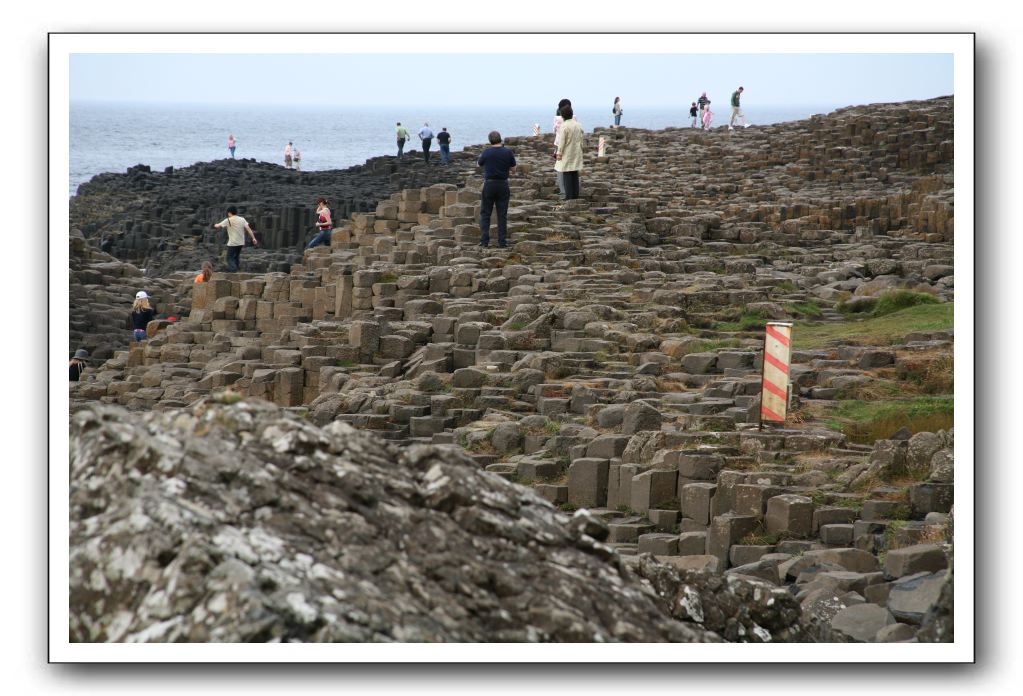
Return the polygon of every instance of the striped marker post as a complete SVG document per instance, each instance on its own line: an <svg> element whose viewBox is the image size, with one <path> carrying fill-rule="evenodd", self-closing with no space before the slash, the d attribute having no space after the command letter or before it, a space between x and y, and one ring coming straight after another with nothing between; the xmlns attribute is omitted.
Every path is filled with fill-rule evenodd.
<svg viewBox="0 0 1023 696"><path fill-rule="evenodd" d="M597 157L604 157L605 155L606 141L604 136L600 136L598 142L598 150Z"/></svg>
<svg viewBox="0 0 1023 696"><path fill-rule="evenodd" d="M532 132L533 136L538 136L540 131L540 124L536 122L533 126Z"/></svg>
<svg viewBox="0 0 1023 696"><path fill-rule="evenodd" d="M760 428L762 429L764 421L777 422L784 422L787 415L789 387L790 383L789 374L791 347L792 322L768 322L766 326L762 379L762 392L760 418Z"/></svg>

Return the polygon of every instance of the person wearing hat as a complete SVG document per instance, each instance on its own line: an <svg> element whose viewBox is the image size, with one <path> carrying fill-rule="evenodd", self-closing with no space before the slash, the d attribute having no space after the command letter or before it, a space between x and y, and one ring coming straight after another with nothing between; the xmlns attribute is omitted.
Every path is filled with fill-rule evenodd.
<svg viewBox="0 0 1023 696"><path fill-rule="evenodd" d="M81 375L87 366L88 352L83 348L79 348L75 353L69 364L69 381L79 381Z"/></svg>
<svg viewBox="0 0 1023 696"><path fill-rule="evenodd" d="M153 320L156 316L156 312L150 304L148 294L144 291L139 291L136 295L131 314L131 318L133 333L133 337L136 342L141 342L147 338L147 333L146 328L149 322Z"/></svg>

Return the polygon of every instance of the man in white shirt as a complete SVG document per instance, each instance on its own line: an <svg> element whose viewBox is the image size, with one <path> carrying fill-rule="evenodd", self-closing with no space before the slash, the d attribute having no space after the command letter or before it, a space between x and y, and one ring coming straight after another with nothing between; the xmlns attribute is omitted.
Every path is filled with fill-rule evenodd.
<svg viewBox="0 0 1023 696"><path fill-rule="evenodd" d="M292 150L293 144L289 141L288 145L285 147L284 154L285 169L292 169Z"/></svg>
<svg viewBox="0 0 1023 696"><path fill-rule="evenodd" d="M253 246L258 246L258 242L253 231L245 219L237 214L236 206L230 206L227 210L227 217L219 223L213 224L214 228L226 228L228 237L226 257L228 272L240 272L240 252L245 243L245 233L247 232L251 238Z"/></svg>
<svg viewBox="0 0 1023 696"><path fill-rule="evenodd" d="M421 130L418 135L422 143L424 158L425 163L429 161L429 152L431 143L434 135L428 123L424 123L424 126Z"/></svg>

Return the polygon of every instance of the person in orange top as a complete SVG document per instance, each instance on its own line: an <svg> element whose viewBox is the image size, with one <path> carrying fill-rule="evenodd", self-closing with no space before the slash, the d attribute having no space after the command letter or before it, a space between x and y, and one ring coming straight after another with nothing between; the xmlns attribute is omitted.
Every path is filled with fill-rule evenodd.
<svg viewBox="0 0 1023 696"><path fill-rule="evenodd" d="M194 283L200 283L209 282L212 278L213 269L211 263L207 261L203 263L201 272L195 278Z"/></svg>

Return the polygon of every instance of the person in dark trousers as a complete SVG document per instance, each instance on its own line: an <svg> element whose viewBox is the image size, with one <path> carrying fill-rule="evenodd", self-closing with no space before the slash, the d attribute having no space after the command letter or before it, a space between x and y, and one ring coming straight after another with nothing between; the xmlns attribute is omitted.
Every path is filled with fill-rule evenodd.
<svg viewBox="0 0 1023 696"><path fill-rule="evenodd" d="M437 138L440 150L440 160L442 164L446 164L451 161L450 148L451 135L447 131L446 127L443 127L441 132L437 134Z"/></svg>
<svg viewBox="0 0 1023 696"><path fill-rule="evenodd" d="M100 246L101 251L105 253L110 254L113 246L113 238L110 236L106 236L102 238Z"/></svg>
<svg viewBox="0 0 1023 696"><path fill-rule="evenodd" d="M699 112L699 118L701 125L701 130L705 127L701 124L703 124L703 120L704 112L707 108L710 103L710 101L707 96L706 92L703 92L697 101Z"/></svg>
<svg viewBox="0 0 1023 696"><path fill-rule="evenodd" d="M418 135L422 143L423 154L425 162L429 162L430 147L434 134L430 128L428 123L424 123L424 127L420 131Z"/></svg>
<svg viewBox="0 0 1023 696"><path fill-rule="evenodd" d="M695 128L697 124L698 114L698 110L696 102L693 102L690 109L689 113L691 120L691 128Z"/></svg>
<svg viewBox="0 0 1023 696"><path fill-rule="evenodd" d="M397 122L396 129L396 134L398 151L397 156L400 159L403 155L403 149L406 141L409 137L407 129L399 122Z"/></svg>
<svg viewBox="0 0 1023 696"><path fill-rule="evenodd" d="M318 233L308 245L307 248L311 249L321 245L330 245L331 233L333 227L331 211L325 198L320 197L317 202L317 221L316 225Z"/></svg>
<svg viewBox="0 0 1023 696"><path fill-rule="evenodd" d="M513 151L503 145L501 134L497 131L491 131L488 136L489 146L483 151L478 159L477 166L484 168L484 183L481 194L480 229L480 247L489 247L489 231L492 211L496 204L498 223L498 244L500 248L507 248L507 214L510 198L510 191L508 180L511 169L517 165Z"/></svg>
<svg viewBox="0 0 1023 696"><path fill-rule="evenodd" d="M88 352L83 348L77 350L69 363L69 381L79 381L82 374L87 366Z"/></svg>
<svg viewBox="0 0 1023 696"><path fill-rule="evenodd" d="M579 174L583 167L583 151L582 147L584 135L583 129L574 118L574 113L571 106L564 106L561 111L564 122L561 126L558 137L558 150L556 156L556 170L562 172L564 181L564 200L578 199L580 194Z"/></svg>
<svg viewBox="0 0 1023 696"><path fill-rule="evenodd" d="M130 317L132 325L133 337L136 342L141 342L147 338L147 333L146 328L149 322L155 318L157 313L150 304L148 294L144 291L139 291L135 297Z"/></svg>
<svg viewBox="0 0 1023 696"><path fill-rule="evenodd" d="M245 233L247 232L251 238L253 246L258 246L258 242L253 231L245 219L237 214L236 206L230 206L227 211L227 217L219 223L214 223L213 228L226 228L228 237L226 257L228 272L240 272L240 252L245 243Z"/></svg>

